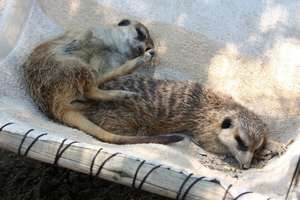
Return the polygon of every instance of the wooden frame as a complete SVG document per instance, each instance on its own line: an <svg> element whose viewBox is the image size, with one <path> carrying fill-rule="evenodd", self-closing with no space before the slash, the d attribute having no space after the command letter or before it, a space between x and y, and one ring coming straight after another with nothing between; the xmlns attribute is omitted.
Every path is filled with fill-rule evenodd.
<svg viewBox="0 0 300 200"><path fill-rule="evenodd" d="M110 152L109 149L104 149L99 146L81 143L62 138L53 137L45 133L37 134L31 129L22 134L7 130L12 123L7 123L0 128L0 147L7 150L17 153L22 156L27 156L36 160L56 165L76 171L95 176L114 182L140 189L171 198L178 199L194 200L237 199L254 199L258 200L262 199L266 200L268 197L243 189L233 187L231 184L225 184L215 178L194 176L190 173L178 170L171 167L156 164L117 152Z"/></svg>

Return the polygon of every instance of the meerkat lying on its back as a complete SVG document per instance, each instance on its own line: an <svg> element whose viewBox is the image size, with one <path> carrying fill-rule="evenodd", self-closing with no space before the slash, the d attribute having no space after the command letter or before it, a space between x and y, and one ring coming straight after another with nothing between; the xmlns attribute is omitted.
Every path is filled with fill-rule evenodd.
<svg viewBox="0 0 300 200"><path fill-rule="evenodd" d="M58 37L50 40L41 44L35 48L23 66L24 70L24 76L31 96L40 109L50 117L67 125L78 128L99 139L106 142L122 144L125 143L146 143L150 142L159 143L165 143L176 142L183 139L178 136L135 137L115 135L103 129L90 121L82 114L82 110L86 105L80 101L119 101L127 97L136 96L134 92L119 90L105 90L97 88L102 84L121 76L131 73L139 67L149 63L152 59L154 52L154 45L152 40L146 27L138 22L123 20L117 26L103 27L98 27L92 30L84 31L69 31ZM113 70L103 74L104 68L116 68Z"/></svg>
<svg viewBox="0 0 300 200"><path fill-rule="evenodd" d="M234 101L230 98L223 95L218 95L211 90L204 87L197 83L165 80L159 80L134 76L130 76L120 78L114 81L104 84L103 89L112 90L124 90L138 93L139 96L131 97L126 101L118 103L107 103L101 102L87 109L85 115L92 121L105 129L118 134L131 133L131 135L150 135L154 136L171 133L180 133L184 132L190 135L192 139L207 151L218 154L226 154L231 153L237 160L242 168L249 168L253 157L256 152L262 152L261 149L267 144L265 152L272 151L273 155L286 149L278 143L267 140L268 131L267 127L261 119L255 114Z"/></svg>

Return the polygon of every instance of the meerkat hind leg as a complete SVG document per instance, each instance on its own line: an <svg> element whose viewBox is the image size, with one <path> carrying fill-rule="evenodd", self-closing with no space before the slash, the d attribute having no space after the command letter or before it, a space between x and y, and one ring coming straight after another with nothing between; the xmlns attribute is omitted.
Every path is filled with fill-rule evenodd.
<svg viewBox="0 0 300 200"><path fill-rule="evenodd" d="M70 110L64 113L63 122L70 126L75 127L99 139L106 142L110 142L114 140L114 135L106 131L89 120L82 114L78 111L74 110Z"/></svg>
<svg viewBox="0 0 300 200"><path fill-rule="evenodd" d="M154 55L154 51L155 50L151 49L147 51L146 51L144 55L138 57L128 61L127 62L116 69L113 70L101 76L97 81L97 85L99 86L102 84L117 78L122 76L130 74L138 68L144 64L150 61Z"/></svg>
<svg viewBox="0 0 300 200"><path fill-rule="evenodd" d="M126 98L132 97L138 95L134 92L122 90L103 90L96 87L91 87L85 94L86 97L93 100L100 101L109 101L120 100Z"/></svg>

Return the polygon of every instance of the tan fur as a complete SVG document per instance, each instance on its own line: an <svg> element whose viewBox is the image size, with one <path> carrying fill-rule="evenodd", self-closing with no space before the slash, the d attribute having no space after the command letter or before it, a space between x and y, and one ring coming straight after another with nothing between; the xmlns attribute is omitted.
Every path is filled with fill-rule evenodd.
<svg viewBox="0 0 300 200"><path fill-rule="evenodd" d="M165 143L174 142L183 139L177 136L145 137L132 137L115 135L103 129L87 119L82 112L85 107L80 101L121 101L125 98L137 95L133 92L118 90L107 90L99 89L100 85L121 76L131 73L139 67L144 65L150 62L153 56L153 42L146 27L138 22L129 21L129 24L119 24L119 26L101 27L85 31L69 31L58 37L43 43L36 47L24 64L24 76L31 96L40 109L50 117L67 125L78 128L99 139L106 142L117 143L139 143L148 142ZM103 73L107 69L114 69L107 73Z"/></svg>
<svg viewBox="0 0 300 200"><path fill-rule="evenodd" d="M191 136L193 140L206 150L218 154L226 154L231 153L239 162L243 168L249 168L254 153L263 147L268 131L267 127L259 117L230 98L223 95L219 95L209 89L204 87L197 83L166 80L159 80L134 76L127 76L103 85L104 89L120 89L138 93L139 97L130 97L127 101L116 103L98 103L93 105L86 111L85 115L92 121L105 129L118 134L143 135L152 136L173 133L184 133ZM224 121L226 118L231 120L231 125L226 128L222 128ZM243 143L242 147L237 140L238 136Z"/></svg>

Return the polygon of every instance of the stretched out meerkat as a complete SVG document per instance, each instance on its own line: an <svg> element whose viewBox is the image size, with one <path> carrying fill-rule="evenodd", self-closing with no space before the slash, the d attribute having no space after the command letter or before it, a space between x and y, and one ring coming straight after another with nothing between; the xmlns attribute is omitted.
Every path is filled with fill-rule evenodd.
<svg viewBox="0 0 300 200"><path fill-rule="evenodd" d="M129 133L133 136L154 136L171 133L184 133L191 136L192 139L207 151L218 154L232 154L239 163L242 168L249 168L254 155L258 156L262 156L267 153L277 154L285 151L285 146L272 140L268 140L268 129L266 125L258 116L229 97L218 94L207 88L197 83L186 81L186 82L166 80L158 80L151 78L132 76L122 77L103 85L103 89L110 90L124 90L134 92L139 94L139 96L131 97L125 101L116 103L112 102L107 103L103 102L92 104L85 114L90 120L107 130L117 134Z"/></svg>
<svg viewBox="0 0 300 200"><path fill-rule="evenodd" d="M134 92L119 90L104 90L98 88L103 84L118 77L131 73L139 67L149 63L152 59L154 52L154 45L147 28L142 24L136 21L122 20L118 25L106 26L96 27L98 28L82 31L68 31L62 35L41 44L34 49L23 66L25 79L31 96L40 109L50 117L60 122L70 126L75 127L105 142L121 144L128 143L168 143L180 141L182 137L171 135L152 137L143 136L139 137L124 136L112 134L98 126L86 118L83 114L84 105L79 102L83 100L102 101L121 101L125 98L135 96ZM104 73L105 68L112 69L110 72Z"/></svg>

